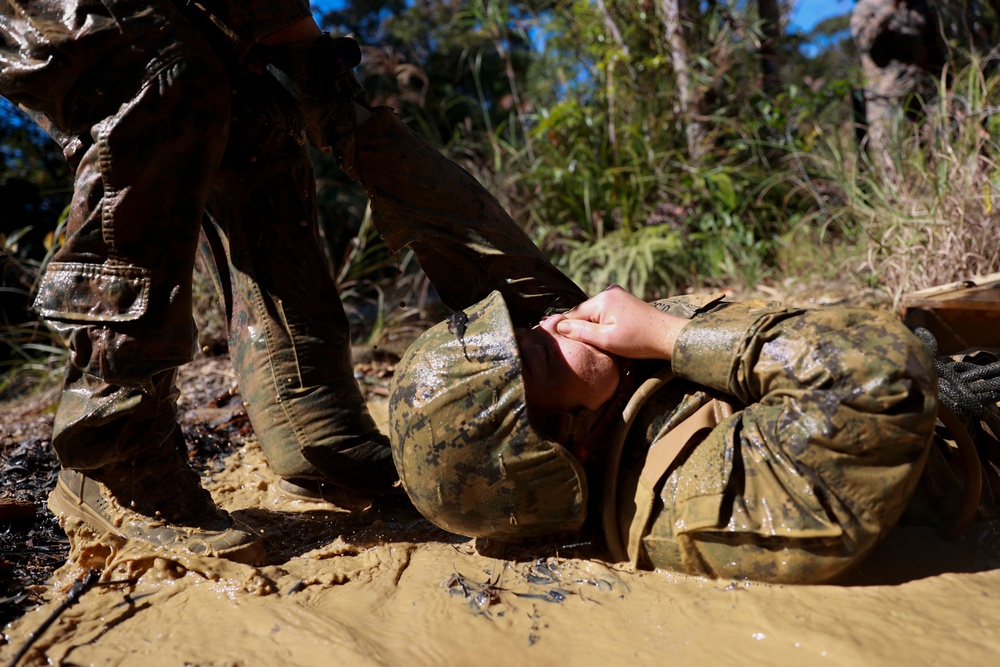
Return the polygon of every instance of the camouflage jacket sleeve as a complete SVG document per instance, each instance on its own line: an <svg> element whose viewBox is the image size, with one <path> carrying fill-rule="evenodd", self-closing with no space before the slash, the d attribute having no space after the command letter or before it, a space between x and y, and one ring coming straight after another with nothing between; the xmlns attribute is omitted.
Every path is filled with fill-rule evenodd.
<svg viewBox="0 0 1000 667"><path fill-rule="evenodd" d="M731 304L717 301L701 304L677 340L672 365L676 376L737 399L742 408L716 428L667 479L662 494L666 509L652 528L653 538L668 538L674 559L686 562L685 569L722 576L746 576L745 568L802 567L811 581L829 577L868 551L900 517L919 477L936 414L935 378L929 352L894 316L858 309L791 310L766 301ZM810 557L797 560L786 552L781 563L775 563L774 546L809 551ZM766 573L753 571L754 579L776 579ZM817 540L825 545L817 566ZM794 572L777 580L797 580ZM735 573L725 569L742 562Z"/></svg>

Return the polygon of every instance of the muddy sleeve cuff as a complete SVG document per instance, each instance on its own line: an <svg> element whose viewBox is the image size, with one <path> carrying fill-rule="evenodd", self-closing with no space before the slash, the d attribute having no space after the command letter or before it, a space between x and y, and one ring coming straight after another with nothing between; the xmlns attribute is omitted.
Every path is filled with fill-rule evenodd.
<svg viewBox="0 0 1000 667"><path fill-rule="evenodd" d="M746 384L745 374L752 364L746 364L748 353L759 346L755 342L758 333L767 328L778 318L789 316L789 311L777 304L769 303L762 305L758 303L727 304L723 307L697 316L683 328L675 344L672 362L673 372L678 376L719 391L745 399L743 395Z"/></svg>

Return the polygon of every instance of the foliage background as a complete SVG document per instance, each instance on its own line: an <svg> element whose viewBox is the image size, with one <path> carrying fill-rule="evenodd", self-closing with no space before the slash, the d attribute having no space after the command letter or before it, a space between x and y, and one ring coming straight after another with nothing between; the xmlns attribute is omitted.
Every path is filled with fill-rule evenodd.
<svg viewBox="0 0 1000 667"><path fill-rule="evenodd" d="M480 179L500 200L554 262L592 293L616 282L650 299L701 287L736 291L829 281L874 290L889 307L906 291L1000 269L996 235L1000 93L994 45L1000 44L998 1L935 1L950 62L919 118L899 118L888 155L875 160L859 147L853 99L864 83L845 15L824 20L808 33L788 29L788 0L350 0L320 16L325 29L358 37L366 56L359 72L374 104L394 106L409 125ZM71 178L55 145L18 111L0 99L0 306L0 363L28 374L6 374L0 392L24 389L60 353L25 308L71 191ZM411 257L392 258L372 226L364 194L327 157L316 152L322 242L353 319L356 340L385 346L439 316L432 290ZM209 320L201 322L204 344L218 343L224 328ZM199 311L213 312L211 288L202 285Z"/></svg>
<svg viewBox="0 0 1000 667"><path fill-rule="evenodd" d="M823 21L807 34L788 30L789 2L592 1L586 2L448 0L418 3L353 0L323 18L329 30L355 35L366 47L361 73L375 103L392 105L415 128L486 183L556 263L592 293L615 281L650 299L683 290L709 287L742 290L768 283L836 279L879 290L884 299L895 303L904 292L997 269L997 241L992 237L997 95L994 45L1000 42L995 2L935 2L951 61L935 98L922 101L927 115L898 122L888 169L859 148L853 99L864 84L846 13ZM679 6L684 69L673 54L664 6Z"/></svg>

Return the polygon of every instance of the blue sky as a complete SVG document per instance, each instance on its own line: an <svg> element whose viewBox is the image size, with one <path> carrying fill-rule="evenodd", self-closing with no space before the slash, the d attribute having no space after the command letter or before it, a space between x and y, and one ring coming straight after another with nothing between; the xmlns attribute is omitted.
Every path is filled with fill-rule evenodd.
<svg viewBox="0 0 1000 667"><path fill-rule="evenodd" d="M853 0L797 0L793 6L791 18L791 28L807 32L813 28L819 21L834 16L846 14L852 9L854 4Z"/></svg>

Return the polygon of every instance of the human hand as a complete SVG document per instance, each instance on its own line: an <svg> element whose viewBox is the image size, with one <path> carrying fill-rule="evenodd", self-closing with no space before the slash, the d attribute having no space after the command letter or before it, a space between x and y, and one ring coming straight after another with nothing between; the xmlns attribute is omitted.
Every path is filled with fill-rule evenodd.
<svg viewBox="0 0 1000 667"><path fill-rule="evenodd" d="M690 320L665 313L650 305L618 286L612 286L559 317L556 328L559 334L586 343L617 356L635 359L671 359L675 342L682 329Z"/></svg>

